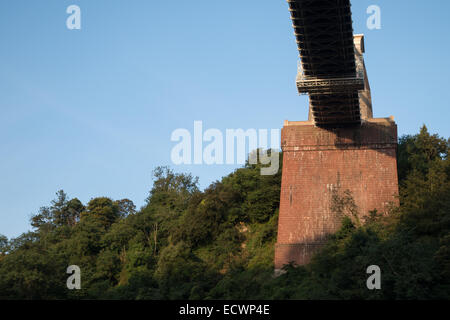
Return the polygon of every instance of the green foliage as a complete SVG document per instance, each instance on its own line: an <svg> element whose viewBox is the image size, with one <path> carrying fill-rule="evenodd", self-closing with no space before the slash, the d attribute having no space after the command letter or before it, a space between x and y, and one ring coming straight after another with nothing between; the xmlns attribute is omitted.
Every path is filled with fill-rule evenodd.
<svg viewBox="0 0 450 320"><path fill-rule="evenodd" d="M15 242L13 251L6 255L1 261L0 271L1 275L0 280L0 299L14 298L19 299L53 299L64 296L65 278L65 268L62 262L54 252L45 248L38 242L31 240L34 237L22 236L19 245Z"/></svg>
<svg viewBox="0 0 450 320"><path fill-rule="evenodd" d="M104 226L109 228L113 223L117 221L120 216L120 213L118 204L109 198L102 197L93 199L88 203L87 210L81 214L82 219L89 217L94 218Z"/></svg>
<svg viewBox="0 0 450 320"><path fill-rule="evenodd" d="M3 235L0 234L0 260L1 258L1 257L6 255L6 254L9 250L9 241L7 237Z"/></svg>
<svg viewBox="0 0 450 320"><path fill-rule="evenodd" d="M445 140L437 135L430 135L426 126L421 127L420 134L413 136L407 135L400 138L398 149L398 166L399 180L404 181L412 171L416 171L425 174L433 163L439 162L443 159L448 159L448 155L450 143L450 139Z"/></svg>
<svg viewBox="0 0 450 320"><path fill-rule="evenodd" d="M331 211L335 214L342 219L346 217L350 219L350 221L354 221L360 227L360 221L359 217L358 208L353 198L353 196L350 190L345 190L342 195L339 189L333 189L332 194L331 207Z"/></svg>
<svg viewBox="0 0 450 320"><path fill-rule="evenodd" d="M368 212L363 222L358 220L358 209L350 192L338 190L333 194L333 211L342 218L342 226L316 255L308 266L296 267L288 264L281 275L275 277L273 268L274 246L276 241L281 178L281 170L274 176L261 176L260 165L247 164L202 191L198 190L198 179L186 174L179 174L166 167L155 168L154 181L145 205L138 211L129 199L117 200L102 197L93 199L85 206L77 199L71 199L62 191L58 191L57 198L31 218L32 231L12 240L0 235L0 298L9 299L419 299L450 299L450 168L448 156L449 141L431 134L423 127L419 134L400 138L398 153L398 168L400 180L400 206L386 213ZM77 264L82 270L82 289L71 291L66 288L66 267ZM366 267L377 264L382 269L382 290L368 290Z"/></svg>
<svg viewBox="0 0 450 320"><path fill-rule="evenodd" d="M50 207L42 207L39 213L31 218L31 225L42 232L48 232L57 227L66 225L72 227L79 221L81 212L85 209L82 202L75 198L67 201L67 196L62 189L56 193L57 199L53 200Z"/></svg>

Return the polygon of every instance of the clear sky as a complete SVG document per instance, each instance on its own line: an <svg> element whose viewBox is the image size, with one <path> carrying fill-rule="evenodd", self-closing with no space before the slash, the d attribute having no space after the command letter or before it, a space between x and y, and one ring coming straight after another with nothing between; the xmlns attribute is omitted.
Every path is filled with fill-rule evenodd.
<svg viewBox="0 0 450 320"><path fill-rule="evenodd" d="M116 199L129 198L139 207L143 205L152 184L151 173L157 165L171 165L176 172L189 172L199 177L202 189L237 167L226 165L204 166L173 166L170 155L175 143L169 139L176 128L193 129L193 121L202 120L204 128L233 129L264 129L281 128L284 120L306 120L308 100L296 94L295 82L298 54L286 0L173 0L169 1L129 0L1 0L0 5L0 233L13 238L29 229L29 217L53 199L57 190L64 189L70 197L77 197L85 203L93 197L106 196ZM366 34L366 64L372 92L375 117L395 116L400 134L417 133L423 123L433 132L449 138L449 62L450 0L352 0L354 32ZM382 30L368 30L366 8L374 4L381 7ZM81 30L67 30L67 7L73 3L81 8Z"/></svg>

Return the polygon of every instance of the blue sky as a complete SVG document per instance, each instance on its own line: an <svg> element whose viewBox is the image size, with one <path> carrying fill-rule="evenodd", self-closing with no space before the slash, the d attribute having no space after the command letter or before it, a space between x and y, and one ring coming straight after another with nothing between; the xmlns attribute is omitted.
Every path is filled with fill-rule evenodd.
<svg viewBox="0 0 450 320"><path fill-rule="evenodd" d="M194 120L202 120L205 128L277 129L282 127L284 120L306 120L308 100L296 94L295 81L298 54L286 0L241 0L213 1L83 0L2 0L0 6L0 233L13 238L29 229L29 217L53 199L57 190L61 189L85 202L96 196L107 196L114 199L129 198L139 207L143 205L152 184L151 173L157 165L171 165L177 172L189 172L199 177L202 188L232 171L236 166L173 166L169 155L175 143L170 141L171 133L178 128L193 130ZM446 0L419 1L403 0L352 0L354 32L366 34L366 61L376 117L395 116L401 134L417 133L423 123L433 132L449 138L449 60L450 2ZM66 29L66 8L73 3L81 8L82 30ZM368 30L366 8L373 4L381 6L382 30Z"/></svg>

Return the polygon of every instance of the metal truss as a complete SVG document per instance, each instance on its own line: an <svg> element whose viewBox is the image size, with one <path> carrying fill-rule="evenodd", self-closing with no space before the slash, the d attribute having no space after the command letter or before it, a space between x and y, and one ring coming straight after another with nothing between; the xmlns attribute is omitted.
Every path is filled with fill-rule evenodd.
<svg viewBox="0 0 450 320"><path fill-rule="evenodd" d="M350 0L288 0L289 5L301 60L297 82L298 93L310 95L312 113L315 124L319 126L336 126L361 124L361 120L358 91L363 90L365 85L364 72L364 67L361 59L355 55Z"/></svg>

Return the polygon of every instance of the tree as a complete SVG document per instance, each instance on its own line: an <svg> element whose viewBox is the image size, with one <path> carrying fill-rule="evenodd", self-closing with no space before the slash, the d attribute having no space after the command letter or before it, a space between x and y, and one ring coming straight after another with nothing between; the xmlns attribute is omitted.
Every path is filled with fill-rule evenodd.
<svg viewBox="0 0 450 320"><path fill-rule="evenodd" d="M1 234L0 235L0 260L1 258L1 257L6 255L6 254L9 250L9 241L7 237Z"/></svg>
<svg viewBox="0 0 450 320"><path fill-rule="evenodd" d="M69 200L66 193L62 190L59 190L56 194L57 198L51 201L51 206L41 208L38 214L31 217L31 225L36 229L43 233L47 233L59 226L68 226L72 227L79 221L81 213L86 209L81 202L81 201L76 198Z"/></svg>
<svg viewBox="0 0 450 320"><path fill-rule="evenodd" d="M115 202L109 198L103 197L98 197L90 200L87 206L86 211L83 212L81 216L83 218L89 216L93 217L103 224L104 226L108 228L115 222L119 219L121 215L120 208L117 202Z"/></svg>
<svg viewBox="0 0 450 320"><path fill-rule="evenodd" d="M399 139L398 150L398 173L400 182L403 182L412 171L416 171L423 174L427 172L431 164L436 160L448 159L450 143L450 139L446 140L440 137L436 134L434 135L430 135L426 126L424 125L421 129L419 134L413 136L409 135L404 136Z"/></svg>
<svg viewBox="0 0 450 320"><path fill-rule="evenodd" d="M136 212L136 207L132 201L128 199L121 199L123 200L118 200L115 202L118 208L118 213L120 218L125 218L129 215L135 214Z"/></svg>
<svg viewBox="0 0 450 320"><path fill-rule="evenodd" d="M69 201L65 202L63 206L53 210L54 223L58 226L64 226L64 225L72 227L76 225L79 221L81 214L85 209L84 205L76 198Z"/></svg>

